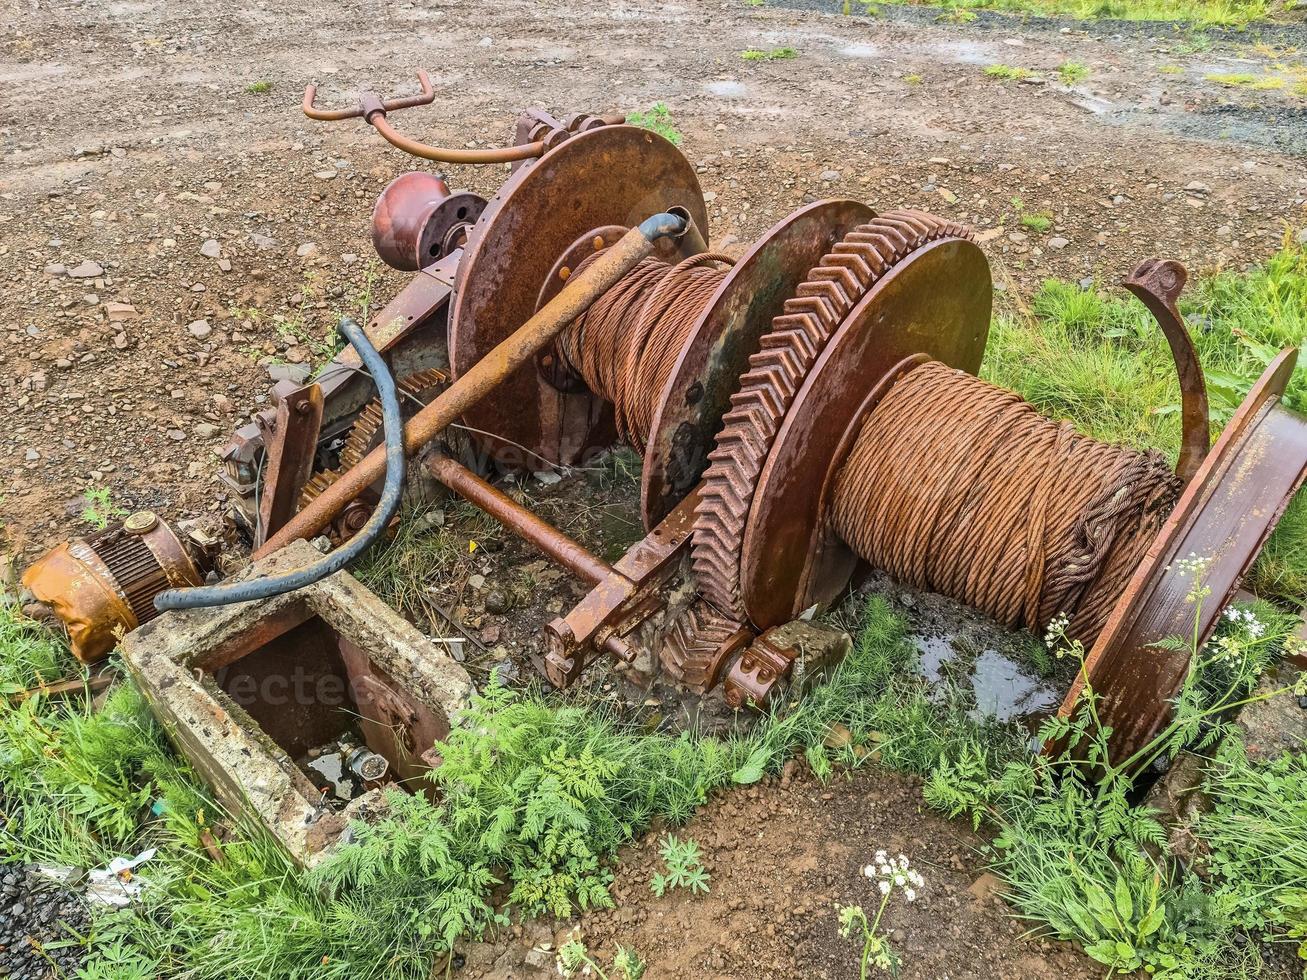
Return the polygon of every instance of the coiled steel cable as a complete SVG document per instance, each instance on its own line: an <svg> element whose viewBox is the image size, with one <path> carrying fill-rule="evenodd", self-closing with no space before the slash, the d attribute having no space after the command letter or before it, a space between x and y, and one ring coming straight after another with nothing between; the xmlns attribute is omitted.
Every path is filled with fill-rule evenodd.
<svg viewBox="0 0 1307 980"><path fill-rule="evenodd" d="M588 311L565 330L559 339L558 349L568 364L583 378L589 390L613 403L619 437L643 454L658 409L660 396L699 316L726 275L733 260L721 253L705 252L672 265L655 258L646 258L595 302ZM578 274L602 252L596 252L577 265Z"/></svg>
<svg viewBox="0 0 1307 980"><path fill-rule="evenodd" d="M831 517L835 531L859 556L913 587L938 592L975 607L1002 623L1042 631L1059 613L1071 617L1067 635L1091 644L1178 497L1182 485L1162 455L1099 442L1043 416L1018 395L936 362L927 362L901 378L868 416L835 482Z"/></svg>

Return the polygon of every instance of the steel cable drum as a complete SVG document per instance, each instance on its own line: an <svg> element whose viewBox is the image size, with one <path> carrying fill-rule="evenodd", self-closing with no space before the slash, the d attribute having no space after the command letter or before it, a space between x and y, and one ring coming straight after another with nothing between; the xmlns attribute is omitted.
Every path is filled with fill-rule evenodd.
<svg viewBox="0 0 1307 980"><path fill-rule="evenodd" d="M707 210L694 168L670 142L647 130L625 125L600 127L568 139L539 159L523 165L493 197L471 235L458 270L449 341L451 367L456 380L534 314L541 289L559 257L580 237L601 226L633 226L651 215L682 207L701 230L707 226ZM588 452L610 445L615 435L611 405L588 392L562 392L543 381L529 364L510 374L494 393L464 414L464 423L494 436L477 435L478 446L504 471L541 468L541 459L566 465L581 462Z"/></svg>

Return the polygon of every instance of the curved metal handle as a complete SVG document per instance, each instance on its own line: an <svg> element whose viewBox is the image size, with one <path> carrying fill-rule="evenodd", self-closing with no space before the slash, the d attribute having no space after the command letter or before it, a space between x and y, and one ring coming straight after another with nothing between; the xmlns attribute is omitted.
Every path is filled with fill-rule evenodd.
<svg viewBox="0 0 1307 980"><path fill-rule="evenodd" d="M426 70L419 69L416 73L422 90L419 95L394 98L383 100L371 93L361 93L359 104L353 108L341 110L322 110L315 106L317 88L316 84L310 84L306 87L302 104L303 113L310 118L321 121L333 121L361 117L366 118L370 113L395 111L400 109L429 104L434 101L434 91Z"/></svg>
<svg viewBox="0 0 1307 980"><path fill-rule="evenodd" d="M1176 475L1187 484L1197 472L1210 449L1210 427L1208 401L1203 373L1192 341L1176 302L1187 280L1187 270L1179 261L1150 258L1140 263L1121 285L1143 302L1159 325L1169 345L1176 367L1182 395L1182 444L1176 467Z"/></svg>
<svg viewBox="0 0 1307 980"><path fill-rule="evenodd" d="M388 112L433 103L434 91L426 71L420 69L416 72L422 89L419 95L384 100L370 92L361 92L358 106L342 110L325 110L315 107L316 84L306 86L302 107L305 116L320 121L335 121L361 117L378 131L383 138L398 148L417 157L443 163L468 164L488 164L517 161L541 156L547 147L544 141L536 141L504 148L488 149L457 149L434 146L410 138L396 130L386 118Z"/></svg>

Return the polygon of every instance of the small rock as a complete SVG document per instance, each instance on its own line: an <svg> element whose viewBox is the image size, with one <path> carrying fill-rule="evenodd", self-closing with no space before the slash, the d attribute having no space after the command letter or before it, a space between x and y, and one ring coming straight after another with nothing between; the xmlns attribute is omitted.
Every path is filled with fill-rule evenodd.
<svg viewBox="0 0 1307 980"><path fill-rule="evenodd" d="M182 430L176 429L171 429L167 431L167 437L176 442L181 442L185 440L186 436Z"/></svg>
<svg viewBox="0 0 1307 980"><path fill-rule="evenodd" d="M1063 237L1055 236L1046 243L1048 248L1056 250L1061 250L1071 243L1069 240Z"/></svg>
<svg viewBox="0 0 1307 980"><path fill-rule="evenodd" d="M485 577L479 573L469 576L467 583L469 586L475 589L481 589L485 582Z"/></svg>
<svg viewBox="0 0 1307 980"><path fill-rule="evenodd" d="M499 589L492 589L487 594L485 600L485 608L487 612L496 615L501 615L509 611L511 604L509 598L506 593Z"/></svg>
<svg viewBox="0 0 1307 980"><path fill-rule="evenodd" d="M96 278L102 276L104 271L102 266L98 263L89 260L85 260L68 271L69 276L75 278Z"/></svg>
<svg viewBox="0 0 1307 980"><path fill-rule="evenodd" d="M825 170L819 175L821 180L828 182L838 180L841 176L840 172L835 170Z"/></svg>
<svg viewBox="0 0 1307 980"><path fill-rule="evenodd" d="M298 364L278 363L267 365L267 372L272 381L276 382L288 380L298 385L303 383L309 377L311 370L308 364Z"/></svg>
<svg viewBox="0 0 1307 980"><path fill-rule="evenodd" d="M338 173L334 170L321 170L314 173L314 177L320 180L331 180L335 178Z"/></svg>
<svg viewBox="0 0 1307 980"><path fill-rule="evenodd" d="M68 274L67 268L62 263L53 263L46 264L45 271L46 274L57 277L63 276Z"/></svg>
<svg viewBox="0 0 1307 980"><path fill-rule="evenodd" d="M214 239L207 239L201 246L199 251L202 256L213 259L219 258L221 254L221 245Z"/></svg>
<svg viewBox="0 0 1307 980"><path fill-rule="evenodd" d="M958 203L958 198L956 194L947 188L940 187L936 189L940 197L950 204L954 204Z"/></svg>
<svg viewBox="0 0 1307 980"><path fill-rule="evenodd" d="M1014 231L1008 234L1009 241L1018 244L1022 244L1028 241L1028 235L1022 232Z"/></svg>
<svg viewBox="0 0 1307 980"><path fill-rule="evenodd" d="M276 246L276 240L268 236L257 233L252 233L248 236L250 240L257 248L266 249Z"/></svg>
<svg viewBox="0 0 1307 980"><path fill-rule="evenodd" d="M297 256L303 258L314 256L318 251L318 247L316 243L310 242L300 244L295 252Z"/></svg>
<svg viewBox="0 0 1307 980"><path fill-rule="evenodd" d="M105 304L105 309L110 322L122 322L127 320L139 318L139 313L133 305L119 302L110 302Z"/></svg>
<svg viewBox="0 0 1307 980"><path fill-rule="evenodd" d="M232 269L232 265L230 261L224 258L225 259L219 259L218 264L220 271L225 272L230 272Z"/></svg>
<svg viewBox="0 0 1307 980"><path fill-rule="evenodd" d="M194 338L201 339L211 335L212 329L207 320L201 319L188 324L186 329Z"/></svg>
<svg viewBox="0 0 1307 980"><path fill-rule="evenodd" d="M1185 186L1184 190L1189 193L1204 196L1210 194L1210 186L1200 181L1192 181Z"/></svg>
<svg viewBox="0 0 1307 980"><path fill-rule="evenodd" d="M194 434L204 439L211 439L216 437L221 431L218 426L207 422L201 422L194 426L193 430Z"/></svg>

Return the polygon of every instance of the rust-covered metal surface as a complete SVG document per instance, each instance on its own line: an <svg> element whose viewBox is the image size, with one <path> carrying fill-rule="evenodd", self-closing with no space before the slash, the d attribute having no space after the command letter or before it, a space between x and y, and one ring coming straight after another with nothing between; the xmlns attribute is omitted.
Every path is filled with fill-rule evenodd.
<svg viewBox="0 0 1307 980"><path fill-rule="evenodd" d="M422 171L414 171L398 176L383 189L374 206L372 218L372 242L379 256L391 267L405 271L419 271L465 244L466 231L479 219L486 202L478 195L465 191L452 192L441 177Z"/></svg>
<svg viewBox="0 0 1307 980"><path fill-rule="evenodd" d="M698 492L691 492L663 521L629 549L614 565L611 571L567 614L552 621L545 630L550 649L545 660L546 677L557 687L566 687L578 679L587 666L605 651L628 663L634 660L635 652L623 638L664 605L658 593L676 571L689 545Z"/></svg>
<svg viewBox="0 0 1307 980"><path fill-rule="evenodd" d="M758 350L760 339L811 269L829 249L854 226L872 219L873 213L868 206L852 200L828 200L808 205L778 222L734 264L700 316L661 393L660 408L651 427L642 474L642 515L646 529L655 526L701 480L715 437L752 354Z"/></svg>
<svg viewBox="0 0 1307 980"><path fill-rule="evenodd" d="M21 583L54 612L68 631L72 653L83 663L93 663L105 657L116 645L119 632L128 632L158 616L151 600L166 589L201 585L201 572L171 527L152 512L142 511L94 535L61 543L27 568Z"/></svg>
<svg viewBox="0 0 1307 980"><path fill-rule="evenodd" d="M460 265L449 337L451 364L456 380L475 369L500 342L535 312L537 300L559 257L588 232L607 225L634 226L650 215L684 206L700 229L707 226L706 207L692 166L672 144L649 131L629 126L603 126L578 134L515 173L493 198L472 234ZM539 456L553 462L572 463L613 440L611 407L587 393L564 393L550 385L529 365L507 374L493 398L466 411L465 424L503 438L477 437L482 448L503 469L540 468Z"/></svg>
<svg viewBox="0 0 1307 980"><path fill-rule="evenodd" d="M411 456L493 391L502 398L505 381L530 365L532 358L601 294L650 252L653 244L637 229L631 230L582 274L572 278L558 295L480 358L428 405L409 420L404 429L404 451ZM385 472L385 448L380 445L332 484L255 552L256 557L270 553L291 541L318 533ZM610 131L601 128L590 136Z"/></svg>
<svg viewBox="0 0 1307 980"><path fill-rule="evenodd" d="M1175 473L1187 484L1196 475L1210 447L1210 425L1205 380L1192 340L1176 303L1187 280L1187 270L1179 261L1150 258L1140 263L1122 285L1143 302L1159 325L1167 341L1176 365L1182 400L1182 442Z"/></svg>
<svg viewBox="0 0 1307 980"><path fill-rule="evenodd" d="M950 236L927 243L890 268L840 324L795 396L759 477L741 553L741 598L751 623L763 629L784 623L814 603L830 601L845 585L856 561L851 552L821 534L824 482L817 461L831 460L871 389L905 357L922 352L953 367L973 373L978 371L989 329L992 288L988 264L978 246L963 237ZM942 279L951 283L948 289L938 288Z"/></svg>
<svg viewBox="0 0 1307 980"><path fill-rule="evenodd" d="M1187 487L1089 653L1085 667L1089 682L1100 697L1098 713L1103 725L1111 728L1110 751L1119 763L1145 745L1170 718L1169 702L1189 669L1188 653L1158 647L1159 642L1175 637L1196 636L1201 644L1209 637L1222 611L1307 473L1307 420L1279 404L1296 362L1297 351L1289 348L1277 357L1254 386ZM1084 682L1079 677L1068 693L1061 710L1064 715L1074 712ZM1206 562L1199 581L1176 561L1191 558ZM1211 595L1197 606L1185 598L1198 584L1211 589Z"/></svg>
<svg viewBox="0 0 1307 980"><path fill-rule="evenodd" d="M263 480L255 539L256 546L285 524L295 512L302 491L312 472L323 415L323 397L320 385L311 383L285 396L278 405L269 431L264 434L266 443Z"/></svg>
<svg viewBox="0 0 1307 980"><path fill-rule="evenodd" d="M456 461L440 453L428 458L427 466L436 479L498 521L520 538L526 541L588 584L596 584L609 576L613 570L606 562Z"/></svg>

